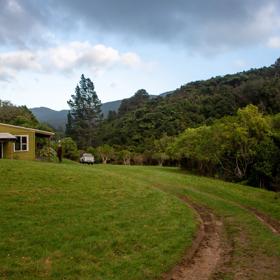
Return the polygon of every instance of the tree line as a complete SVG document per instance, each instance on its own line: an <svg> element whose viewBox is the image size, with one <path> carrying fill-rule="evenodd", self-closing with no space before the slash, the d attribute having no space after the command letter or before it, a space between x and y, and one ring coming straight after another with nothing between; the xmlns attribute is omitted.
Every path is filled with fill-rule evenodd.
<svg viewBox="0 0 280 280"><path fill-rule="evenodd" d="M92 152L98 161L103 163L177 165L200 174L272 189L280 189L279 145L280 79L280 58L271 67L265 67L222 77L216 77L208 80L189 83L179 88L166 96L152 97L143 89L138 90L132 97L123 100L118 111L110 111L105 119L101 112L101 104L92 81L83 75L68 103L70 108L64 137L60 135L64 149L64 156L73 160L77 160L82 152ZM12 103L0 101L0 121L20 125L39 128L44 128L25 106L16 107ZM54 141L54 151L57 146Z"/></svg>
<svg viewBox="0 0 280 280"><path fill-rule="evenodd" d="M17 106L13 104L9 101L1 100L0 98L0 123L4 123L14 125L33 128L51 131L53 130L49 125L42 123L40 123L29 109L25 106Z"/></svg>
<svg viewBox="0 0 280 280"><path fill-rule="evenodd" d="M105 162L132 164L180 165L201 174L273 189L278 187L279 164L277 159L279 146L276 129L277 125L277 115L280 111L280 59L274 65L222 77L217 77L204 81L192 82L181 87L165 97L152 97L143 89L139 90L130 98L123 100L118 112L110 111L107 118L102 117L100 107L101 103L94 89L93 83L82 75L81 80L72 98L68 103L70 107L66 135L75 141L78 149L93 152L100 162ZM253 124L260 134L253 134ZM92 116L87 112L87 108L92 108ZM241 116L247 115L247 122L242 121L246 118Z"/></svg>
<svg viewBox="0 0 280 280"><path fill-rule="evenodd" d="M179 135L172 144L167 148L167 152L171 157L179 160L182 167L200 174L225 179L230 181L239 182L263 188L280 191L280 113L273 115L264 116L255 105L249 105L244 108L238 110L236 116L228 116L215 121L212 125L205 125L194 128L189 128Z"/></svg>

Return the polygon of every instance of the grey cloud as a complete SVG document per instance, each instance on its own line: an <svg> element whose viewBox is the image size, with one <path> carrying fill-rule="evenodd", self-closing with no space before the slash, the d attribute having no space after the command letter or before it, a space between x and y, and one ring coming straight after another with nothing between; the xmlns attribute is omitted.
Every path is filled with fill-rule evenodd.
<svg viewBox="0 0 280 280"><path fill-rule="evenodd" d="M118 34L127 38L138 40L148 40L157 41L167 44L179 44L186 48L210 50L212 49L221 50L231 47L241 46L258 43L268 39L274 32L280 32L280 25L277 21L280 9L279 1L273 0L172 0L144 0L140 1L124 0L86 0L82 1L70 0L60 0L58 6L69 21L75 19L83 23L89 29L100 30L101 32Z"/></svg>
<svg viewBox="0 0 280 280"><path fill-rule="evenodd" d="M0 0L0 46L6 45L27 48L34 45L41 45L45 41L44 37L46 36L47 32L47 26L48 20L47 13L48 7L43 8L39 5L39 1L29 0L24 0L20 1L16 0Z"/></svg>
<svg viewBox="0 0 280 280"><path fill-rule="evenodd" d="M263 43L271 37L279 34L280 30L280 5L278 0L168 0L143 0L139 1L125 0L49 0L42 1L28 0L18 1L23 11L20 15L13 14L7 7L7 2L16 2L16 0L0 0L0 4L5 7L0 12L0 42L11 42L18 43L26 41L26 37L39 42L46 37L39 34L47 31L66 34L78 32L77 26L81 27L88 32L89 40L92 35L91 31L98 32L102 34L113 34L129 41L134 40L138 42L158 42L168 45L177 45L189 50L196 50L200 52L207 52L212 51L216 52L246 45Z"/></svg>

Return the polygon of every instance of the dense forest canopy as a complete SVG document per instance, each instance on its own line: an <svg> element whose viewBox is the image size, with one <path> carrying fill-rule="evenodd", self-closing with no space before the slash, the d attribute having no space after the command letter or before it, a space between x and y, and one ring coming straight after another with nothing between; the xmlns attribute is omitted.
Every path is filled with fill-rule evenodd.
<svg viewBox="0 0 280 280"><path fill-rule="evenodd" d="M17 106L8 101L6 101L0 100L0 122L9 124L27 127L40 129L45 130L53 130L46 124L40 123L29 109L25 106Z"/></svg>
<svg viewBox="0 0 280 280"><path fill-rule="evenodd" d="M242 109L238 109L236 116L227 116L215 121L212 125L203 125L196 128L188 128L181 134L177 138L167 149L169 155L174 158L178 159L185 168L192 170L201 174L222 178L233 181L244 182L257 186L280 190L280 114L264 116L255 105L249 105Z"/></svg>
<svg viewBox="0 0 280 280"><path fill-rule="evenodd" d="M264 114L274 114L280 112L280 67L278 59L272 66L248 71L222 77L217 77L204 81L198 81L189 83L181 87L165 97L148 98L145 90L138 91L132 98L123 100L118 112L114 114L112 112L107 119L102 122L97 137L99 143L104 143L112 145L121 145L135 149L140 152L144 152L153 140L161 138L165 133L169 136L175 136L182 132L189 127L194 127L204 124L210 124L215 120L227 115L234 115L238 109L250 104L256 105ZM139 98L139 92L146 93L141 98Z"/></svg>
<svg viewBox="0 0 280 280"><path fill-rule="evenodd" d="M108 145L115 147L116 153L115 161L120 162L118 155L129 152L129 162L153 164L178 164L201 174L223 178L232 181L242 182L275 190L280 190L280 159L279 132L280 92L280 62L279 58L272 66L255 69L231 75L220 76L204 81L197 81L186 84L164 97L150 98L145 90L139 90L132 98L123 100L118 112L111 112L107 119L103 120L98 129L97 138L98 145Z"/></svg>

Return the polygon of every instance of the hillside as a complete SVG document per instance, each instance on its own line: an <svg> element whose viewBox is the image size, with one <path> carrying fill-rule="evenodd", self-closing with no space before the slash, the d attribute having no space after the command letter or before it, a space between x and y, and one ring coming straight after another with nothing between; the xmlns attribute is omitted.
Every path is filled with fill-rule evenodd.
<svg viewBox="0 0 280 280"><path fill-rule="evenodd" d="M37 107L29 109L31 110L31 111L37 119L41 122L49 124L56 129L63 130L65 129L65 126L67 119L68 110L62 110L58 111L45 107ZM117 112L123 100L115 100L117 101L112 101L104 103L101 106L102 112L104 117L107 118L109 111L113 111ZM160 96L164 97L172 93L171 91L169 92L165 92L159 95ZM157 95L150 95L151 98L155 98L159 96Z"/></svg>
<svg viewBox="0 0 280 280"><path fill-rule="evenodd" d="M58 111L45 107L36 107L30 109L31 111L40 122L47 123L49 124L56 129L62 130L64 131L65 130L65 126L67 119L68 110L62 110ZM109 111L117 111L121 103L121 100L117 100L115 101L103 103L101 107L104 117L107 117Z"/></svg>
<svg viewBox="0 0 280 280"><path fill-rule="evenodd" d="M35 108L31 108L30 110L39 121L41 122L50 124L51 126L59 130L64 130L65 125L67 117L68 110L63 110L59 111L53 110L49 108L45 107L37 107Z"/></svg>
<svg viewBox="0 0 280 280"><path fill-rule="evenodd" d="M215 77L208 80L192 82L182 86L164 98L160 97L152 99L148 99L136 106L134 100L137 97L132 97L130 102L126 101L126 104L131 104L131 106L126 106L125 113L119 114L112 119L105 121L100 131L100 142L112 145L122 145L142 152L146 150L154 139L159 139L165 134L172 136L176 136L187 128L205 124L211 124L214 120L222 118L224 116L236 114L237 110L251 104L258 106L261 111L266 114L275 114L280 112L280 66L278 62L269 67L265 67L258 69L254 69L235 74Z"/></svg>
<svg viewBox="0 0 280 280"><path fill-rule="evenodd" d="M179 260L184 248L190 246L195 228L194 218L191 210L175 198L151 188L143 181L124 176L114 170L99 168L102 166L91 168L76 164L55 164L32 162L0 160L0 174L7 174L1 179L0 195L1 199L0 212L0 279L19 279L112 279L155 279Z"/></svg>
<svg viewBox="0 0 280 280"><path fill-rule="evenodd" d="M0 160L0 173L6 175L1 179L0 230L0 278L7 279L131 279L135 280L150 279L214 279L248 279L248 275L255 280L275 280L280 278L280 212L279 195L263 190L251 188L212 179L188 175L175 168L104 165L84 166L77 164L58 164ZM179 262L183 256L185 261Z"/></svg>
<svg viewBox="0 0 280 280"><path fill-rule="evenodd" d="M30 110L25 106L17 106L8 101L2 101L0 98L0 123L5 123L29 127L45 129L42 126L34 116Z"/></svg>

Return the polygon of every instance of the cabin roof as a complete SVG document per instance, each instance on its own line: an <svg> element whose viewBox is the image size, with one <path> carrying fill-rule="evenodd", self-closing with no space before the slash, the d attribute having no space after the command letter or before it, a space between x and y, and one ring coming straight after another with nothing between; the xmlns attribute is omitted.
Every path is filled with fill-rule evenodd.
<svg viewBox="0 0 280 280"><path fill-rule="evenodd" d="M16 137L13 135L9 133L0 133L0 140L16 140Z"/></svg>
<svg viewBox="0 0 280 280"><path fill-rule="evenodd" d="M8 127L12 128L16 128L25 130L35 132L33 133L41 135L46 136L53 136L55 133L47 131L36 129L30 128L19 126L8 124L0 123L0 126Z"/></svg>

